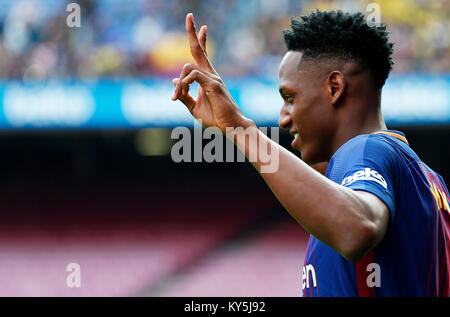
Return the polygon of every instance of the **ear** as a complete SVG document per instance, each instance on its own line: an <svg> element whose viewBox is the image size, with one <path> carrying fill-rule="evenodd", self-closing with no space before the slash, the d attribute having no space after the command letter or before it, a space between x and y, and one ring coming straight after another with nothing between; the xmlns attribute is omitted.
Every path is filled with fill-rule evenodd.
<svg viewBox="0 0 450 317"><path fill-rule="evenodd" d="M343 74L339 71L334 71L329 74L327 82L328 86L328 94L332 105L336 105L343 95L346 87L346 82Z"/></svg>

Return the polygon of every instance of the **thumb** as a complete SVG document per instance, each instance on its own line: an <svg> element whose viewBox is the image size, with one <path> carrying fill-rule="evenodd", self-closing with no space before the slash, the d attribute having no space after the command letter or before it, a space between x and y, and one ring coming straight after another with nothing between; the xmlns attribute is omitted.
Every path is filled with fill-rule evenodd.
<svg viewBox="0 0 450 317"><path fill-rule="evenodd" d="M188 110L192 112L192 110L196 103L195 99L188 93L187 95L178 99L188 108ZM178 82L179 82L179 78L174 78L172 81L172 82L175 88ZM171 99L174 101L175 101L173 98Z"/></svg>

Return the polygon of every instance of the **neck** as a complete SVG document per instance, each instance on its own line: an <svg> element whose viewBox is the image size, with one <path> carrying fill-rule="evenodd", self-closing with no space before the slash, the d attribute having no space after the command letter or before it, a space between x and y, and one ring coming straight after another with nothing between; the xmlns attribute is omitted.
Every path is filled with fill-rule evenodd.
<svg viewBox="0 0 450 317"><path fill-rule="evenodd" d="M375 109L377 110L369 111L364 113L356 111L350 111L351 115L345 114L340 121L338 129L336 132L333 144L332 151L330 158L341 146L351 139L359 135L366 134L371 134L378 131L383 130L387 130L387 127L383 118L380 107L365 107L361 109Z"/></svg>

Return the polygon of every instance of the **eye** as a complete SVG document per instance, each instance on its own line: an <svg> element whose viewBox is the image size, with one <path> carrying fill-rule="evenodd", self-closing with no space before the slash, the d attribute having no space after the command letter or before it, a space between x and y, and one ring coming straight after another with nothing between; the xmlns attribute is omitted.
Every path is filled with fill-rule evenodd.
<svg viewBox="0 0 450 317"><path fill-rule="evenodd" d="M290 104L292 104L294 100L294 96L292 95L285 95L285 101L286 101Z"/></svg>

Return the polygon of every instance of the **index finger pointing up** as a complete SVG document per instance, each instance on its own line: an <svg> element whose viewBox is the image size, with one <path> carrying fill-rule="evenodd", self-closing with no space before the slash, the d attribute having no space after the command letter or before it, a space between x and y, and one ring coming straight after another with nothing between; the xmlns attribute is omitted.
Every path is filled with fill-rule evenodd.
<svg viewBox="0 0 450 317"><path fill-rule="evenodd" d="M197 35L195 27L193 14L189 13L186 17L186 27L191 53L194 58L196 62L200 67L204 68L209 71L214 73L215 72L205 52L201 46Z"/></svg>

